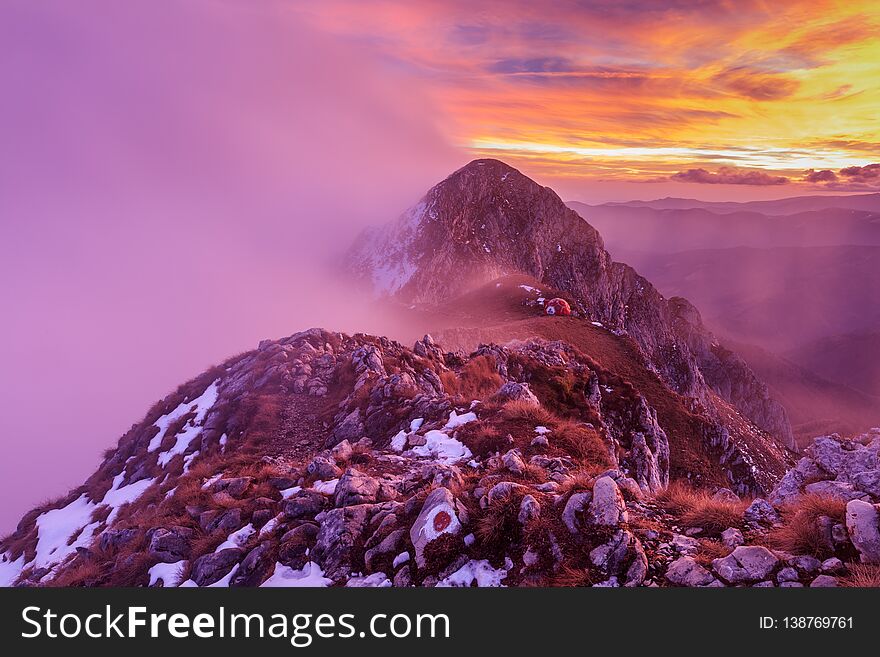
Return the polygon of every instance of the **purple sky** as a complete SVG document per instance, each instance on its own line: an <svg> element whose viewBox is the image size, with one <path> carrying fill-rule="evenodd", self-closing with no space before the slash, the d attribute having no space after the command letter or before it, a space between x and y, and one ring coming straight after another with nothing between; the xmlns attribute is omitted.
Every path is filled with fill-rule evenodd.
<svg viewBox="0 0 880 657"><path fill-rule="evenodd" d="M255 12L244 3L164 3L160 12L152 2L40 2L5 0L0 8L0 292L0 431L4 447L0 470L0 532L11 531L23 511L82 482L96 468L101 455L155 401L212 363L256 345L261 338L283 336L315 323L348 330L356 327L318 299L326 290L322 270L330 254L347 246L357 226L391 218L467 158L446 145L435 128L441 120L414 78L352 45L317 37L266 2Z"/></svg>

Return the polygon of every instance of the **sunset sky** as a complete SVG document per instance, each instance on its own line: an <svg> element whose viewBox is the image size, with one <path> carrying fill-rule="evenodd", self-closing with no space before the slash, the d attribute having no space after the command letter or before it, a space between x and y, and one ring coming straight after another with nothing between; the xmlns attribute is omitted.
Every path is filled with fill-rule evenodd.
<svg viewBox="0 0 880 657"><path fill-rule="evenodd" d="M622 0L536 2L452 0L415 2L329 0L294 4L315 27L380 52L390 65L410 73L426 84L432 101L442 112L442 132L451 142L475 155L499 157L559 183L566 196L590 196L597 180L623 193L634 188L616 183L655 182L637 195L685 194L698 186L719 185L714 195L783 196L814 190L869 191L880 187L880 167L859 168L878 161L880 89L880 10L876 2L778 1Z"/></svg>
<svg viewBox="0 0 880 657"><path fill-rule="evenodd" d="M0 432L6 444L0 471L0 532L48 491L61 493L93 471L101 453L156 400L207 366L259 343L310 326L381 332L368 301L327 285L327 269L365 225L393 219L439 180L477 156L502 158L570 200L593 202L674 196L742 200L834 191L869 191L879 188L880 53L877 2L647 2L234 0L3 0L0 4L0 259Z"/></svg>

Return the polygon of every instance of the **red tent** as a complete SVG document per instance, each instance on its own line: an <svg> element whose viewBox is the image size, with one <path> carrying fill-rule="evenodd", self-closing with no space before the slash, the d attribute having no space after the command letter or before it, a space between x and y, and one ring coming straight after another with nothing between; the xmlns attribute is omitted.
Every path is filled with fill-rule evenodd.
<svg viewBox="0 0 880 657"><path fill-rule="evenodd" d="M545 306L545 312L549 315L562 315L566 316L571 315L571 308L568 302L561 298L554 298L547 302Z"/></svg>

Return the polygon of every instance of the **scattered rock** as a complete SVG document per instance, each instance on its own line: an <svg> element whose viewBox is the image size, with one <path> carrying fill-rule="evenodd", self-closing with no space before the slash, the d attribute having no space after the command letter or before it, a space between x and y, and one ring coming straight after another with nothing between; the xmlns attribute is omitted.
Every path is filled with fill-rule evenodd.
<svg viewBox="0 0 880 657"><path fill-rule="evenodd" d="M526 525L531 521L539 517L541 512L541 506L534 496L530 495L525 495L522 499L518 516L518 520L522 525Z"/></svg>
<svg viewBox="0 0 880 657"><path fill-rule="evenodd" d="M335 494L335 505L339 507L373 503L377 500L380 484L375 478L365 474L354 468L348 468L337 484Z"/></svg>
<svg viewBox="0 0 880 657"><path fill-rule="evenodd" d="M167 529L163 528L156 529L152 534L149 545L148 551L151 556L164 563L173 563L190 557L191 551L191 540L193 533L190 529L176 526Z"/></svg>
<svg viewBox="0 0 880 657"><path fill-rule="evenodd" d="M458 533L461 529L461 524L456 513L455 500L451 492L445 488L437 488L426 497L420 513L410 530L410 538L415 550L416 565L420 568L425 567L424 552L425 548L428 544L442 535Z"/></svg>
<svg viewBox="0 0 880 657"><path fill-rule="evenodd" d="M601 526L616 526L627 521L626 506L622 495L615 481L611 477L605 476L597 479L593 486L592 497L589 507L589 515L592 523Z"/></svg>
<svg viewBox="0 0 880 657"><path fill-rule="evenodd" d="M728 528L721 533L721 540L723 545L732 549L744 544L745 542L744 536L740 530L736 528Z"/></svg>
<svg viewBox="0 0 880 657"><path fill-rule="evenodd" d="M880 564L880 526L878 526L878 515L877 506L860 500L851 500L846 507L846 526L853 544L858 551L862 563Z"/></svg>
<svg viewBox="0 0 880 657"><path fill-rule="evenodd" d="M584 491L572 494L565 505L561 518L570 533L577 534L581 528L580 516L591 501L593 494L589 491Z"/></svg>
<svg viewBox="0 0 880 657"><path fill-rule="evenodd" d="M810 584L810 588L817 588L838 587L838 579L832 576L823 574L815 578Z"/></svg>
<svg viewBox="0 0 880 657"><path fill-rule="evenodd" d="M307 490L302 490L283 503L282 509L284 513L289 519L294 520L309 517L313 517L325 508L327 504L327 497L317 491Z"/></svg>
<svg viewBox="0 0 880 657"><path fill-rule="evenodd" d="M771 551L762 546L739 546L729 555L723 558L713 560L712 565L715 572L719 577L732 584L755 582L765 579L774 569L779 560Z"/></svg>
<svg viewBox="0 0 880 657"><path fill-rule="evenodd" d="M531 390L527 383L511 382L504 383L493 396L493 401L505 402L512 401L524 402L538 407L541 403Z"/></svg>
<svg viewBox="0 0 880 657"><path fill-rule="evenodd" d="M740 502L739 496L728 488L720 488L712 495L712 499L716 501L737 503Z"/></svg>
<svg viewBox="0 0 880 657"><path fill-rule="evenodd" d="M666 573L666 577L670 582L679 586L692 587L702 587L707 586L716 580L709 571L698 563L695 559L689 556L681 556L670 564Z"/></svg>
<svg viewBox="0 0 880 657"><path fill-rule="evenodd" d="M762 498L755 498L743 514L743 518L745 522L755 526L762 526L769 527L779 523L781 519L778 513L768 501Z"/></svg>
<svg viewBox="0 0 880 657"><path fill-rule="evenodd" d="M342 471L331 459L323 456L316 456L306 467L308 474L320 480L330 480L339 477Z"/></svg>
<svg viewBox="0 0 880 657"><path fill-rule="evenodd" d="M228 574L231 569L240 561L243 551L238 548L227 548L214 553L208 553L198 558L193 564L191 577L199 587L207 586L216 582Z"/></svg>
<svg viewBox="0 0 880 657"><path fill-rule="evenodd" d="M359 567L354 561L359 542L362 542L367 523L370 505L357 505L331 509L324 512L313 553L314 559L320 564L326 576L334 580L346 578Z"/></svg>

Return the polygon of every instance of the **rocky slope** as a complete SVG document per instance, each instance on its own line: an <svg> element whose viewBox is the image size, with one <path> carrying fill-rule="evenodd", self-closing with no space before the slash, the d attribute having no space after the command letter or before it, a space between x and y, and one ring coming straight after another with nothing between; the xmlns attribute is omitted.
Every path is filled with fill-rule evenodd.
<svg viewBox="0 0 880 657"><path fill-rule="evenodd" d="M485 344L467 356L445 352L427 336L410 349L384 338L309 330L236 357L183 385L128 431L89 480L62 499L29 512L0 547L0 582L9 585L260 586L434 586L573 585L610 586L833 585L862 566L879 562L877 513L880 431L850 442L834 436L821 438L765 499L744 500L725 487L696 491L669 480L670 442L654 408L633 386L565 342L535 338L506 346ZM808 508L807 540L792 540L801 524Z"/></svg>
<svg viewBox="0 0 880 657"><path fill-rule="evenodd" d="M349 256L351 272L378 292L409 304L436 305L503 276L522 273L565 293L583 316L632 337L655 369L675 391L695 399L708 408L714 408L712 390L793 450L796 446L784 411L744 362L731 352L717 349L712 337L704 327L695 308L681 299L668 300L629 266L612 261L599 234L551 190L541 186L511 167L496 160L478 160L468 164L431 189L417 206L386 227L370 230L359 239Z"/></svg>

